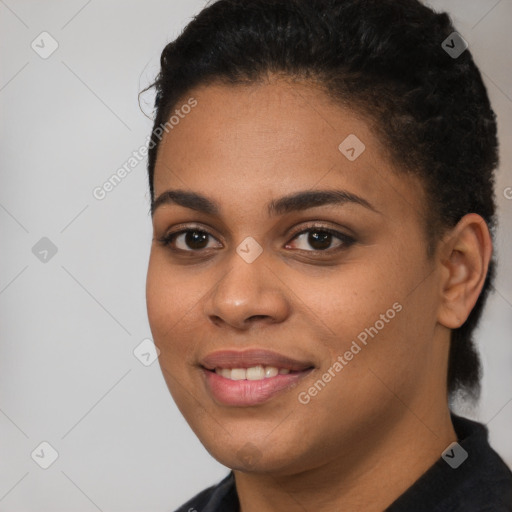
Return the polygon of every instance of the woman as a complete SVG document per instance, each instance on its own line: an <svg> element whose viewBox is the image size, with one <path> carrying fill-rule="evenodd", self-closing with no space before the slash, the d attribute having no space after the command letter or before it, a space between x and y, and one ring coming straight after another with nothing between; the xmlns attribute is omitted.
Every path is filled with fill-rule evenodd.
<svg viewBox="0 0 512 512"><path fill-rule="evenodd" d="M224 480L191 499L178 510L217 511L343 510L352 511L512 511L512 473L488 444L485 426L452 414L448 399L456 390L477 397L480 365L472 340L494 273L492 242L495 217L492 176L497 164L496 122L483 82L463 38L455 31L446 14L437 14L415 0L219 0L203 10L162 53L148 166L154 236L147 278L147 313L166 383L182 414L210 454L232 470Z"/></svg>

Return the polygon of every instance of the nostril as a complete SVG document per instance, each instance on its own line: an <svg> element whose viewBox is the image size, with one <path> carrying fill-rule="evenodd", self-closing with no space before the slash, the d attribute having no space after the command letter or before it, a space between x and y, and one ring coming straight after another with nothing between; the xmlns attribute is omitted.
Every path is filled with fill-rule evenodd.
<svg viewBox="0 0 512 512"><path fill-rule="evenodd" d="M266 315L254 315L247 319L247 321L251 321L255 319L263 319L270 318Z"/></svg>

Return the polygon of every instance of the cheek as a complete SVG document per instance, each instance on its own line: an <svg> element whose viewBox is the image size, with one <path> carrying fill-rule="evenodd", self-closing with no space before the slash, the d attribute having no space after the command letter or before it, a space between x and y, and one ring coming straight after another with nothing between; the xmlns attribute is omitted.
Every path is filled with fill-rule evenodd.
<svg viewBox="0 0 512 512"><path fill-rule="evenodd" d="M146 283L146 303L149 322L156 344L163 328L168 321L175 313L175 307L178 305L173 303L172 298L172 291L173 287L164 266L160 260L152 251L149 262Z"/></svg>
<svg viewBox="0 0 512 512"><path fill-rule="evenodd" d="M436 321L436 283L434 274L428 275L426 269L418 266L415 279L403 272L379 272L367 274L365 279L359 279L354 275L352 282L357 288L351 293L341 294L336 300L328 301L330 307L326 311L326 321L339 336L335 343L330 346L330 366L340 355L343 359L343 369L336 374L340 377L332 380L336 382L329 391L333 396L327 402L346 405L350 403L354 414L363 416L370 410L380 410L383 404L395 401L394 397L396 393L404 400L413 395L416 388L429 372L429 367L434 349L432 339Z"/></svg>
<svg viewBox="0 0 512 512"><path fill-rule="evenodd" d="M413 373L427 354L431 343L436 313L436 296L435 276L420 254L402 251L402 258L395 249L381 254L370 261L357 260L346 265L330 278L322 281L321 285L310 286L316 281L296 280L294 289L314 314L313 318L319 326L327 326L329 334L325 342L327 350L325 364L330 363L349 351L350 366L359 368L358 372L368 372L368 367L378 368L392 379L408 378L409 370Z"/></svg>
<svg viewBox="0 0 512 512"><path fill-rule="evenodd" d="M179 340L183 339L182 330L190 324L189 316L194 315L194 307L198 302L200 295L199 290L195 291L193 279L185 278L185 274L177 269L173 269L165 260L165 256L152 252L149 263L146 284L146 301L148 318L155 344L163 351L171 349L179 351Z"/></svg>
<svg viewBox="0 0 512 512"><path fill-rule="evenodd" d="M158 360L164 379L171 394L182 414L186 415L188 408L194 404L188 404L190 392L185 389L192 389L188 365L184 364L187 360L187 355L192 345L190 335L185 332L197 323L193 317L196 312L193 307L198 301L198 293L194 293L193 280L185 277L184 273L174 270L165 259L165 254L159 254L152 250L150 258L146 282L146 299L148 319L154 343L160 352Z"/></svg>
<svg viewBox="0 0 512 512"><path fill-rule="evenodd" d="M401 281L400 276L393 268L393 264L384 264L380 261L369 262L361 260L347 263L336 272L323 279L315 279L295 277L292 282L293 293L306 305L312 320L333 339L330 347L333 357L338 355L340 350L345 350L345 346L360 333L378 322L379 331L383 328L382 321L387 325L395 319L397 306L393 310L393 305L401 300L405 286ZM384 320L381 320L381 315L385 315Z"/></svg>

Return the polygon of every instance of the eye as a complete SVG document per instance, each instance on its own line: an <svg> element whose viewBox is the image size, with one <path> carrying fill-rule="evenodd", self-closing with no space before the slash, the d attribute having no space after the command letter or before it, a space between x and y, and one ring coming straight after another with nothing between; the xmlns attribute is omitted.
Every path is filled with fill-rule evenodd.
<svg viewBox="0 0 512 512"><path fill-rule="evenodd" d="M355 239L350 236L332 229L325 227L312 226L294 235L291 241L286 244L285 248L314 253L328 252L346 249L355 243ZM178 252L198 253L204 250L222 247L221 243L206 230L198 228L189 228L169 233L158 239L163 246L168 247L173 251ZM294 247L291 244L299 246Z"/></svg>
<svg viewBox="0 0 512 512"><path fill-rule="evenodd" d="M174 251L195 252L211 248L208 244L210 238L216 240L211 234L203 230L197 229L187 229L168 234L157 240L164 246L170 246ZM212 247L219 247L215 245Z"/></svg>
<svg viewBox="0 0 512 512"><path fill-rule="evenodd" d="M313 227L302 231L293 237L292 241L297 239L299 247L291 247L289 242L286 246L286 248L293 248L304 251L311 252L326 252L332 250L338 250L347 248L355 242L355 239L343 233L324 227ZM307 248L308 244L313 250ZM337 239L338 243L335 243Z"/></svg>

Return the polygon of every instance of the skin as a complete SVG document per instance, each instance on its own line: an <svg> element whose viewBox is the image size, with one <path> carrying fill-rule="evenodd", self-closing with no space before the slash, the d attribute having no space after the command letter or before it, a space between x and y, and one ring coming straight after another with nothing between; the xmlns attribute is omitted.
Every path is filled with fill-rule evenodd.
<svg viewBox="0 0 512 512"><path fill-rule="evenodd" d="M434 257L429 259L424 231L426 203L423 187L416 177L399 173L365 117L334 102L313 85L273 78L260 84L232 86L213 84L189 91L199 104L163 138L159 150L154 179L155 198L170 188L198 192L219 204L220 215L205 214L176 204L162 204L153 214L154 233L147 278L148 316L165 381L180 411L211 455L234 471L242 511L314 510L319 511L359 510L382 511L436 461L447 446L457 439L448 413L446 379L450 330L463 324L483 287L492 248L488 228L481 217L469 213L439 241ZM256 407L221 406L208 393L198 361L213 350L263 348L314 363L315 369L295 387ZM269 217L266 203L291 193L310 190L344 189L367 200L376 211L353 203L326 205ZM360 332L374 324L397 302L403 307L308 404L299 403L298 394L309 389L350 346ZM307 234L296 237L314 222L355 238L349 247L333 237L330 251L315 256ZM179 254L157 241L175 228L201 228L212 235L200 252L185 244L184 235L173 242ZM350 134L356 134L367 148L355 161L349 161L337 147ZM237 254L236 247L249 235L262 246L263 253L250 265Z"/></svg>

